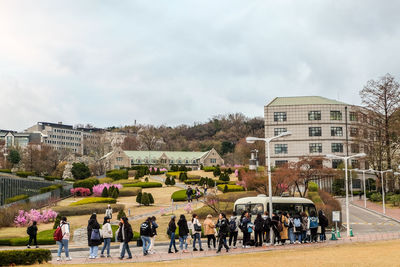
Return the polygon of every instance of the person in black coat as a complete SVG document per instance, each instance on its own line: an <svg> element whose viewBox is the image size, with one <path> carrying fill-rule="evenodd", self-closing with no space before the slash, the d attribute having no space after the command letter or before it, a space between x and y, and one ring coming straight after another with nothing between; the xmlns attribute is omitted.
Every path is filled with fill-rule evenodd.
<svg viewBox="0 0 400 267"><path fill-rule="evenodd" d="M88 245L90 248L90 254L89 259L93 259L97 258L98 250L98 246L102 243L100 233L100 226L97 220L97 218L96 214L92 214L88 222L87 230L88 240Z"/></svg>
<svg viewBox="0 0 400 267"><path fill-rule="evenodd" d="M129 243L133 238L133 231L131 226L128 221L128 217L122 217L120 221L120 230L118 231L117 240L123 244L121 251L121 253L119 258L121 261L124 257L126 251L128 254L128 259L132 259L132 255L129 247Z"/></svg>
<svg viewBox="0 0 400 267"><path fill-rule="evenodd" d="M325 215L322 210L319 210L318 214L319 224L321 226L320 241L322 242L326 240L326 236L325 232L326 228L328 225L329 224L328 221L327 217Z"/></svg>
<svg viewBox="0 0 400 267"><path fill-rule="evenodd" d="M28 248L30 248L30 246L33 240L33 242L37 249L38 248L37 241L37 231L38 233L37 222L35 221L33 221L32 225L27 228L27 233L29 236L29 241L27 247Z"/></svg>
<svg viewBox="0 0 400 267"><path fill-rule="evenodd" d="M219 218L219 219L216 226L219 228L218 236L219 238L219 244L218 248L217 253L220 253L223 245L226 249L226 253L227 252L229 251L229 246L228 248L226 239L229 233L229 229L228 220L227 221L226 216L224 213L220 213Z"/></svg>
<svg viewBox="0 0 400 267"><path fill-rule="evenodd" d="M262 246L263 240L264 224L265 221L264 220L262 217L261 213L259 213L256 218L254 222L255 230L255 247Z"/></svg>
<svg viewBox="0 0 400 267"><path fill-rule="evenodd" d="M175 222L176 216L172 214L171 219L168 225L168 232L170 237L170 241L168 253L173 253L171 249L172 249L172 245L174 247L175 251L176 254L178 251L176 247L175 238L175 234L177 227Z"/></svg>
<svg viewBox="0 0 400 267"><path fill-rule="evenodd" d="M185 219L185 215L181 214L178 223L177 223L179 228L178 232L179 236L180 247L181 251L186 252L187 252L187 248L188 246L187 242L187 238L189 234L189 230L186 218ZM183 245L185 245L185 249L183 249Z"/></svg>
<svg viewBox="0 0 400 267"><path fill-rule="evenodd" d="M280 231L279 227L278 227L280 223L280 217L275 213L273 213L271 220L272 229L274 233L274 238L273 243L277 245L278 244L281 242Z"/></svg>

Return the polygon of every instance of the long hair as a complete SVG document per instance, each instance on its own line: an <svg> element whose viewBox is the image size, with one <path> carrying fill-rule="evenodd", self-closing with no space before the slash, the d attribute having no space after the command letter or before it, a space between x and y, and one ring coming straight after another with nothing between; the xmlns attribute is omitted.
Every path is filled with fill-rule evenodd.
<svg viewBox="0 0 400 267"><path fill-rule="evenodd" d="M193 224L194 220L197 216L197 214L193 214L192 217L192 222Z"/></svg>

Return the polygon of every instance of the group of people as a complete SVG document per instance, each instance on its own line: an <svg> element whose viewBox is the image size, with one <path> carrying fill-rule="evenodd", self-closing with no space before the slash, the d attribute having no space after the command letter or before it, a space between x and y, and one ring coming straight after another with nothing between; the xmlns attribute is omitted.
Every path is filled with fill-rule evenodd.
<svg viewBox="0 0 400 267"><path fill-rule="evenodd" d="M186 188L186 193L187 201L192 203L193 197L198 201L201 196L201 194L200 189L196 186L194 190L191 186L188 186L187 190ZM205 187L203 189L204 194L208 193L207 192L207 187L205 184Z"/></svg>

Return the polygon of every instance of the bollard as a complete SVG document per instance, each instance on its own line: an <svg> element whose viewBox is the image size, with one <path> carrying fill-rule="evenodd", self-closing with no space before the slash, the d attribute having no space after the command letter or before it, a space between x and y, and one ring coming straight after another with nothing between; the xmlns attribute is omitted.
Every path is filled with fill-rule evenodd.
<svg viewBox="0 0 400 267"><path fill-rule="evenodd" d="M340 231L338 227L337 232L337 238L341 238Z"/></svg>
<svg viewBox="0 0 400 267"><path fill-rule="evenodd" d="M350 228L350 237L354 237L353 231L351 227Z"/></svg>
<svg viewBox="0 0 400 267"><path fill-rule="evenodd" d="M330 240L337 240L335 233L335 229L333 228L332 227L331 238Z"/></svg>

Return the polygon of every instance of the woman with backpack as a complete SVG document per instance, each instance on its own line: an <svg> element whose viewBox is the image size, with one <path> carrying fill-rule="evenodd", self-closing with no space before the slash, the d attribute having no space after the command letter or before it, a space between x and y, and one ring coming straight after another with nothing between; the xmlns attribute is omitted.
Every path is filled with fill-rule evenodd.
<svg viewBox="0 0 400 267"><path fill-rule="evenodd" d="M150 239L150 245L149 250L150 254L154 254L155 252L154 245L155 247L155 239L157 235L157 231L158 225L156 222L156 218L157 217L153 216L151 218L151 225L152 233Z"/></svg>
<svg viewBox="0 0 400 267"><path fill-rule="evenodd" d="M294 238L296 243L302 243L302 219L299 212L297 212L293 217L293 228L295 236L295 238Z"/></svg>
<svg viewBox="0 0 400 267"><path fill-rule="evenodd" d="M27 228L27 234L29 235L29 239L28 243L27 248L30 248L30 246L33 240L33 244L37 247L35 248L39 248L37 242L37 231L38 233L37 222L35 221L33 221L32 225Z"/></svg>
<svg viewBox="0 0 400 267"><path fill-rule="evenodd" d="M287 217L287 212L283 212L280 217L280 221L282 225L282 231L280 233L281 241L281 243L283 246L288 238L288 235L289 221Z"/></svg>
<svg viewBox="0 0 400 267"><path fill-rule="evenodd" d="M98 254L98 246L102 243L100 233L100 226L97 220L97 218L96 214L92 214L88 222L87 230L88 240L88 245L90 248L90 254L89 259L93 259L97 258Z"/></svg>
<svg viewBox="0 0 400 267"><path fill-rule="evenodd" d="M263 237L264 225L264 221L261 215L261 213L259 213L256 218L254 222L255 228L255 245L256 247L260 246L261 247L263 243Z"/></svg>
<svg viewBox="0 0 400 267"><path fill-rule="evenodd" d="M169 221L167 233L169 235L170 239L170 241L168 253L174 253L171 251L172 247L173 246L174 246L175 252L176 254L178 251L176 247L175 237L176 227L177 229L175 221L176 217L177 216L173 215L171 217L170 223Z"/></svg>
<svg viewBox="0 0 400 267"><path fill-rule="evenodd" d="M309 242L308 233L309 231L308 218L307 214L304 212L301 213L302 225L302 241L303 243L307 243Z"/></svg>
<svg viewBox="0 0 400 267"><path fill-rule="evenodd" d="M250 243L252 228L251 220L250 217L249 212L244 212L244 215L241 221L241 229L243 233L243 248L250 248Z"/></svg>
<svg viewBox="0 0 400 267"><path fill-rule="evenodd" d="M104 240L104 244L102 249L100 257L104 257L104 252L106 248L107 250L107 257L111 257L110 252L110 248L111 240L113 236L112 227L111 229L110 218L105 216L102 229L102 236Z"/></svg>
<svg viewBox="0 0 400 267"><path fill-rule="evenodd" d="M326 241L326 233L325 235L326 227L327 227L329 223L327 218L322 210L319 210L318 215L319 223L320 229L321 227L320 237L320 241L322 242Z"/></svg>
<svg viewBox="0 0 400 267"><path fill-rule="evenodd" d="M207 217L203 223L204 227L204 233L207 238L207 241L208 249L211 249L211 241L213 242L213 246L215 250L216 248L216 239L215 235L216 231L216 226L212 220L212 215L208 213Z"/></svg>
<svg viewBox="0 0 400 267"><path fill-rule="evenodd" d="M193 251L198 251L196 247L196 242L198 239L199 247L200 251L205 251L202 249L201 240L201 235L202 231L200 222L199 222L197 214L193 214L192 217L192 224L193 242Z"/></svg>
<svg viewBox="0 0 400 267"><path fill-rule="evenodd" d="M279 244L281 241L280 233L282 230L282 224L281 224L279 216L275 213L274 214L273 212L271 221L272 227L272 229L274 234L274 238L273 242L275 246L279 245Z"/></svg>
<svg viewBox="0 0 400 267"><path fill-rule="evenodd" d="M69 255L69 250L68 246L70 235L70 226L68 222L66 217L62 217L60 223L59 227L56 230L54 234L54 238L59 246L57 254L57 261L61 261L61 254L63 247L64 249L67 262L68 261L72 260L70 256Z"/></svg>
<svg viewBox="0 0 400 267"><path fill-rule="evenodd" d="M179 234L180 250L185 253L187 253L187 246L188 248L187 239L189 234L189 230L187 221L185 217L185 215L181 214L178 223L177 222L179 229ZM185 248L182 247L185 245Z"/></svg>
<svg viewBox="0 0 400 267"><path fill-rule="evenodd" d="M220 253L222 246L224 246L226 250L226 252L229 252L229 247L227 246L227 242L226 237L228 236L229 230L228 222L224 213L220 213L218 223L217 221L217 226L219 229L218 238L219 236L219 244L218 248L217 253Z"/></svg>
<svg viewBox="0 0 400 267"><path fill-rule="evenodd" d="M233 247L234 249L238 248L236 246L238 234L239 227L240 223L240 219L238 217L236 212L233 212L233 214L230 218L229 223L229 227L230 231L229 236L229 247L231 247L232 246L232 242L233 240Z"/></svg>
<svg viewBox="0 0 400 267"><path fill-rule="evenodd" d="M317 235L319 220L318 222L318 217L316 217L316 212L313 210L312 210L308 219L308 228L310 229L311 235L311 242L317 242Z"/></svg>
<svg viewBox="0 0 400 267"><path fill-rule="evenodd" d="M121 251L119 259L121 260L124 258L125 252L125 250L128 254L128 259L132 259L132 255L129 247L129 243L133 238L133 231L131 226L128 221L128 217L122 217L120 221L120 228L118 232L117 239L122 245Z"/></svg>

